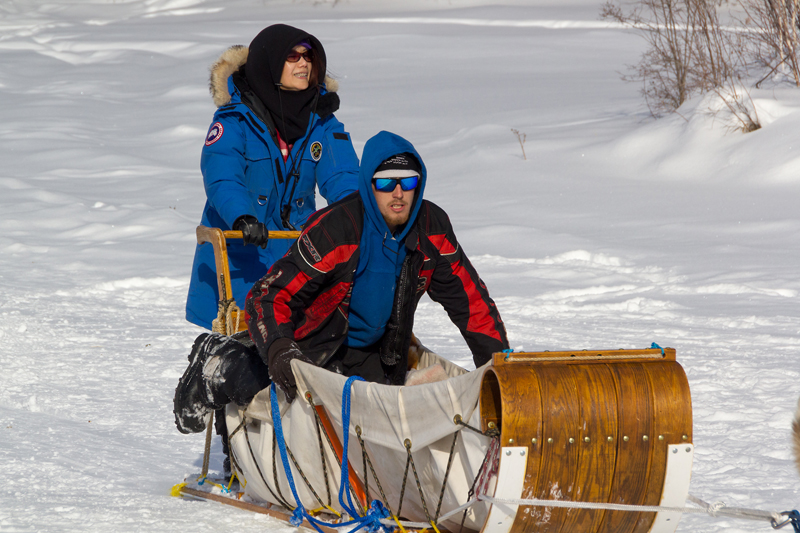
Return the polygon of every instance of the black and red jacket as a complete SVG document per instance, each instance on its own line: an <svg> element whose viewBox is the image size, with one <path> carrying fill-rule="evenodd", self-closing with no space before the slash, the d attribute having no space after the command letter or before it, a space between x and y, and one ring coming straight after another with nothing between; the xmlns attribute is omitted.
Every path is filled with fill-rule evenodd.
<svg viewBox="0 0 800 533"><path fill-rule="evenodd" d="M319 366L325 365L347 337L349 303L354 276L359 260L359 245L364 222L364 205L357 192L313 214L299 238L284 257L275 262L265 277L254 285L246 301L247 322L251 337L265 362L269 345L280 337L293 338L306 356ZM506 331L497 309L484 284L458 244L448 217L442 209L424 199L415 222L404 241L408 251L397 283L392 313L380 344L381 360L399 365L393 381L399 384L404 377L416 306L425 292L444 307L453 323L458 327L472 352L475 365L480 366L490 360L492 353L508 348Z"/></svg>

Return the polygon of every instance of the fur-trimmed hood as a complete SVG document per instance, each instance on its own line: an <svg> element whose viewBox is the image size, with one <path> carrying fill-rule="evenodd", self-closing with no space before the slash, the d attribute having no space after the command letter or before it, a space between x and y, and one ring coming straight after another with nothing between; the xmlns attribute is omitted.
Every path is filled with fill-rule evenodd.
<svg viewBox="0 0 800 533"><path fill-rule="evenodd" d="M224 51L218 59L214 62L210 68L210 76L209 89L214 103L218 108L231 102L231 95L228 86L228 81L229 77L239 70L247 61L248 54L249 50L247 46L241 45L234 45ZM338 92L338 82L326 75L324 82L327 92L332 93Z"/></svg>

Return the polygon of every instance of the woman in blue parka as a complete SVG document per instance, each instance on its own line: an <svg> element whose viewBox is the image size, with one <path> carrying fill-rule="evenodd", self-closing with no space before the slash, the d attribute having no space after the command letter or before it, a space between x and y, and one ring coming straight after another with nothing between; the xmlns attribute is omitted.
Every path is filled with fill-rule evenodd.
<svg viewBox="0 0 800 533"><path fill-rule="evenodd" d="M290 247L292 241L283 239L268 240L267 230L300 229L315 208L315 186L330 204L358 189L358 160L348 133L333 114L339 107L336 82L326 77L326 57L322 44L313 36L289 25L275 24L261 31L248 47L236 46L229 48L211 68L210 90L217 108L203 147L201 165L207 200L200 223L206 226L242 230L244 241L231 241L228 246L233 295L239 306L243 306L247 292ZM209 329L217 314L219 298L212 246L206 243L196 249L186 309L186 320Z"/></svg>

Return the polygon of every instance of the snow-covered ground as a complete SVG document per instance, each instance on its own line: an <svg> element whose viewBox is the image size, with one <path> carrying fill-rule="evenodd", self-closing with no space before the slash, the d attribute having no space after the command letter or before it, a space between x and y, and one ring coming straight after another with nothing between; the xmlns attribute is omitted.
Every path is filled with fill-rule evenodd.
<svg viewBox="0 0 800 533"><path fill-rule="evenodd" d="M599 0L493 2L484 0L285 1L245 0L4 0L0 6L0 503L0 531L290 531L275 520L224 507L170 498L169 487L200 467L203 437L178 434L171 411L173 390L198 329L182 319L196 226L204 200L198 155L214 109L206 89L207 68L228 45L247 42L268 23L288 22L315 34L326 46L331 70L340 78L342 107L337 115L351 132L358 152L369 137L383 128L408 137L426 160L430 175L426 196L448 210L462 243L497 301L514 347L528 350L672 346L688 375L693 394L695 459L691 492L706 500L779 511L800 507L800 483L790 455L789 426L800 388L800 141L800 90L779 85L752 92L764 128L746 135L730 131L723 118L702 113L713 102L693 101L678 115L652 122L635 86L620 81L618 72L637 60L644 42L630 31L598 22ZM460 363L471 365L466 345L435 303L420 306L415 333L430 347ZM683 516L681 532L767 531L767 523ZM512 128L526 134L525 160ZM218 444L211 469L220 468Z"/></svg>

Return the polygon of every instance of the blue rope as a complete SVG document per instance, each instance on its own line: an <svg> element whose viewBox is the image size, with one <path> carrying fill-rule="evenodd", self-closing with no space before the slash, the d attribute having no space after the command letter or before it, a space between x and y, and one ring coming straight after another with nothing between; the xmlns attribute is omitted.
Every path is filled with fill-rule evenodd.
<svg viewBox="0 0 800 533"><path fill-rule="evenodd" d="M395 528L381 524L380 520L391 518L391 514L379 500L373 500L364 517L359 517L352 502L349 478L348 459L350 412L352 385L354 381L365 381L361 376L352 376L347 379L343 388L342 401L343 447L340 491L339 500L343 508L354 518L350 523L358 524L349 533L353 533L361 529L366 529L371 533L376 533L382 528L386 531L390 532ZM346 494L348 504L343 500Z"/></svg>
<svg viewBox="0 0 800 533"><path fill-rule="evenodd" d="M365 381L361 376L352 376L347 379L343 388L342 399L343 448L341 470L341 480L339 496L340 505L353 517L359 516L354 507L351 496L349 477L348 464L349 431L350 419L350 408L352 383L355 381ZM348 503L344 502L344 494L347 497Z"/></svg>
<svg viewBox="0 0 800 533"><path fill-rule="evenodd" d="M665 353L664 348L663 348L656 343L654 342L652 342L650 348L653 349L660 349L661 351L662 357Z"/></svg>
<svg viewBox="0 0 800 533"><path fill-rule="evenodd" d="M355 524L356 526L349 533L365 528L371 533L377 533L381 527L389 533L395 529L390 526L385 526L379 520L391 518L391 514L380 501L374 500L365 516L359 517L353 506L350 496L350 489L347 465L347 453L349 437L350 402L350 390L353 381L358 380L364 381L362 377L353 376L346 382L343 392L343 404L342 408L344 435L342 469L342 482L340 487L339 500L343 507L354 519L347 522L332 524L321 521L310 515L302 505L297 492L289 464L278 404L275 383L270 384L270 399L273 424L286 477L297 505L290 519L291 526L299 527L305 518L319 533L323 533L319 526L337 528ZM344 503L342 493L345 489L350 505L349 509Z"/></svg>
<svg viewBox="0 0 800 533"><path fill-rule="evenodd" d="M297 505L290 520L291 525L298 527L301 525L304 517L309 516L303 507L297 492L289 464L286 449L279 408L277 399L276 386L273 381L270 388L271 411L274 430L276 434L281 458L285 473L293 495ZM315 529L319 529L315 524Z"/></svg>
<svg viewBox="0 0 800 533"><path fill-rule="evenodd" d="M353 533L363 528L372 533L377 533L382 529L388 533L390 533L396 528L385 525L379 520L384 519L390 519L391 515L380 500L373 500L365 516L352 521L359 524L347 533Z"/></svg>

